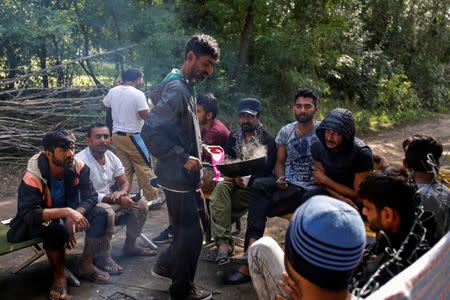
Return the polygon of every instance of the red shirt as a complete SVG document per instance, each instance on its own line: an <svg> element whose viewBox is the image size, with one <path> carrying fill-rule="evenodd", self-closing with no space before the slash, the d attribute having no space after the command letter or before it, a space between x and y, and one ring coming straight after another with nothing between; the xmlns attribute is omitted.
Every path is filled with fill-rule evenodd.
<svg viewBox="0 0 450 300"><path fill-rule="evenodd" d="M225 145L228 138L230 134L230 132L221 121L215 119L212 124L211 128L207 129L201 129L201 136L204 144L209 145L216 145L221 146L223 149ZM204 152L203 155L203 159L208 158L209 158L209 154Z"/></svg>

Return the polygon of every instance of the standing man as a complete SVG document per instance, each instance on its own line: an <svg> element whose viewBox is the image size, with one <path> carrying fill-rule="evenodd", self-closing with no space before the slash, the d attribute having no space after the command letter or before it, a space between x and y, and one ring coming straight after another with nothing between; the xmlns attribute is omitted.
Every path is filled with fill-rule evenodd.
<svg viewBox="0 0 450 300"><path fill-rule="evenodd" d="M319 188L305 193L305 200L311 196L317 194L321 194L330 195L355 207L357 205L361 206L362 202L358 194L359 183L369 174L373 167L373 157L371 149L361 140L355 137L355 120L351 111L341 108L335 108L324 119L316 130L316 134L320 142L312 144L312 156L314 160L312 178L314 183L321 186Z"/></svg>
<svg viewBox="0 0 450 300"><path fill-rule="evenodd" d="M114 275L122 273L122 267L115 262L111 256L111 241L117 219L117 216L120 212L126 220L127 229L125 242L123 246L123 254L126 256L147 256L156 255L155 251L142 248L136 245L136 240L139 235L146 220L148 211L146 198L142 198L135 202L129 194L129 184L125 175L124 168L118 157L108 149L111 141L109 129L105 124L99 123L95 123L88 128L86 136L86 143L88 147L76 154L76 157L84 161L90 169L90 178L94 187L98 194L98 205L104 208L108 213L108 224L106 237L97 251L96 266L112 275ZM111 190L115 183L117 187L115 191Z"/></svg>
<svg viewBox="0 0 450 300"><path fill-rule="evenodd" d="M143 76L142 72L136 69L129 69L122 74L122 79L121 84L111 89L103 100L103 105L111 110L113 125L112 142L116 150L117 155L122 162L125 168L125 174L131 188L134 171L138 180L139 187L147 201L155 200L158 196L156 189L152 187L149 183L150 178L153 177L152 166L150 155L140 135L144 120L149 114L150 110L145 96L143 92L136 88L143 83Z"/></svg>
<svg viewBox="0 0 450 300"><path fill-rule="evenodd" d="M102 208L97 206L97 194L89 178L89 168L80 160L74 157L75 149L75 136L67 130L57 130L46 133L42 140L44 151L35 154L28 162L27 168L18 190L18 209L7 235L8 241L16 243L39 237L43 238L43 247L52 266L54 279L49 295L49 299L67 299L67 284L64 270L65 264L65 248L72 249L76 243L75 232L86 231L85 245L78 271L79 275L98 283L107 283L111 280L109 274L96 268L93 263L95 253L105 236L107 219L107 212Z"/></svg>
<svg viewBox="0 0 450 300"><path fill-rule="evenodd" d="M217 119L216 119L219 109L218 99L211 93L206 93L197 97L197 109L196 111L201 130L201 137L204 145L211 145L220 146L224 148L230 133L228 129ZM212 191L215 185L212 179L213 179L215 175L212 167L203 169L202 190L206 199ZM169 243L173 234L171 224L169 226L157 235L152 241L157 244ZM210 160L210 155L207 151L203 151L202 160Z"/></svg>
<svg viewBox="0 0 450 300"><path fill-rule="evenodd" d="M303 194L314 187L311 181L313 159L311 155L311 145L318 141L315 132L318 123L314 123L314 115L318 110L317 97L311 90L300 89L295 93L292 109L296 121L282 127L275 140L277 147L277 156L274 169L275 176L262 177L255 180L252 186L249 203L246 235L245 233L244 251L246 252L252 244L263 236L265 229L267 217L279 216L294 212L303 202ZM228 275L226 279L226 284L239 284L250 280L248 265L243 265L236 271Z"/></svg>
<svg viewBox="0 0 450 300"><path fill-rule="evenodd" d="M247 183L244 182L244 177L225 177L225 180L217 184L210 197L211 227L214 240L217 247L217 253L214 258L214 251L206 255L205 259L210 260L214 260L216 264L220 266L229 262L229 257L234 250L234 242L231 236L231 224L236 221L247 211L251 193L252 186L255 179L271 175L274 167L276 155L276 149L275 140L263 127L260 121L261 115L261 106L259 100L252 98L246 98L238 101L238 108L240 128L231 134L224 149L228 158L246 160L254 158L250 153L265 148L266 152L267 160L265 168L257 171L249 177Z"/></svg>
<svg viewBox="0 0 450 300"><path fill-rule="evenodd" d="M147 120L142 132L145 141L152 154L158 159L155 172L158 177L158 184L163 188L173 229L173 239L167 250L160 255L152 273L157 276L172 280L169 292L171 300L182 299L210 299L212 294L193 285L195 274L203 240L203 231L199 213L200 206L204 206L201 200L199 191L201 179L201 156L202 150L199 123L196 114L196 100L194 86L195 82L201 82L213 73L214 67L220 57L220 52L217 42L213 37L203 34L196 34L190 38L185 47L185 60L180 69L174 69L163 80L163 87L160 98Z"/></svg>

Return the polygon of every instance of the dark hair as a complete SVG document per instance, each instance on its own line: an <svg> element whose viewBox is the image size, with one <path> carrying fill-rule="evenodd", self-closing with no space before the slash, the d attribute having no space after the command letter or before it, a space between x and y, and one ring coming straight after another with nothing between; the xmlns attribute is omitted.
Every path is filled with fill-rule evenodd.
<svg viewBox="0 0 450 300"><path fill-rule="evenodd" d="M108 126L104 123L100 122L96 122L92 124L87 128L86 132L86 136L89 137L90 137L93 129L96 128L106 127L109 130Z"/></svg>
<svg viewBox="0 0 450 300"><path fill-rule="evenodd" d="M205 34L200 33L192 36L188 41L185 47L185 58L187 58L187 54L191 51L195 54L197 58L203 56L208 55L217 60L221 59L220 58L220 50L218 46L217 42L214 38L210 36Z"/></svg>
<svg viewBox="0 0 450 300"><path fill-rule="evenodd" d="M312 98L313 100L314 106L317 106L318 97L312 90L304 89L298 89L294 97L294 104L299 97L308 98Z"/></svg>
<svg viewBox="0 0 450 300"><path fill-rule="evenodd" d="M47 150L52 151L56 148L59 147L66 150L75 145L76 139L74 135L71 131L64 129L58 129L53 131L52 131L45 134L44 135L42 139L42 143L44 150Z"/></svg>
<svg viewBox="0 0 450 300"><path fill-rule="evenodd" d="M201 105L205 111L206 113L210 112L212 113L212 117L214 120L217 116L219 107L218 100L212 93L206 93L197 97L197 105Z"/></svg>
<svg viewBox="0 0 450 300"><path fill-rule="evenodd" d="M138 79L143 77L143 73L140 70L131 68L127 70L122 73L122 81L125 82L130 81L134 81Z"/></svg>
<svg viewBox="0 0 450 300"><path fill-rule="evenodd" d="M416 194L417 190L417 186L408 182L407 178L402 176L388 176L378 171L370 174L362 181L359 187L359 195L374 204L378 211L381 211L385 206L393 209L400 215L402 227L411 225L415 217L415 209L419 202Z"/></svg>
<svg viewBox="0 0 450 300"><path fill-rule="evenodd" d="M434 161L436 163L436 167L439 167L439 160L442 154L443 150L443 145L429 135L416 134L408 138L403 141L403 149L405 153L405 160L408 167L413 170L421 172L428 172L432 170L433 166L428 163L428 155L431 154Z"/></svg>

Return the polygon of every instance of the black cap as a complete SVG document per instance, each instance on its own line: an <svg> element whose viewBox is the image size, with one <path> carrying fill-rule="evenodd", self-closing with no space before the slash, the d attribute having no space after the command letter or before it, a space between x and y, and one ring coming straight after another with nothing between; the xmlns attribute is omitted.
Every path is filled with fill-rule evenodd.
<svg viewBox="0 0 450 300"><path fill-rule="evenodd" d="M252 98L244 98L238 102L238 113L247 113L251 114L255 116L260 113L261 107L260 101L256 99Z"/></svg>

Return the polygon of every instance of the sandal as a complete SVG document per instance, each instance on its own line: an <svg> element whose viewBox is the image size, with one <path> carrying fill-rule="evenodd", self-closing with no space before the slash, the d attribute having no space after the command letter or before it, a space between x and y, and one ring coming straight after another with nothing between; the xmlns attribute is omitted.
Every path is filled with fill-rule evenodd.
<svg viewBox="0 0 450 300"><path fill-rule="evenodd" d="M93 282L100 284L106 284L110 283L110 279L111 279L108 273L103 271L97 270L99 271L97 271L90 273L84 273L78 272L78 276L81 278L86 279ZM101 277L108 278L105 280L100 278L103 278Z"/></svg>
<svg viewBox="0 0 450 300"><path fill-rule="evenodd" d="M49 300L62 300L66 299L67 295L67 285L61 286L57 286L53 284L50 289L49 298ZM53 291L55 291L59 293L59 297L55 297L51 295L52 290Z"/></svg>
<svg viewBox="0 0 450 300"><path fill-rule="evenodd" d="M110 275L118 275L123 273L123 271L122 267L118 264L110 257L100 257L102 258L98 258L94 261L94 265L99 269L106 272Z"/></svg>
<svg viewBox="0 0 450 300"><path fill-rule="evenodd" d="M230 262L230 258L231 252L217 252L216 258L215 261L216 265L221 266L222 266L229 263Z"/></svg>
<svg viewBox="0 0 450 300"><path fill-rule="evenodd" d="M214 250L209 250L202 256L205 261L212 262L216 262L217 254L217 249L212 249Z"/></svg>

